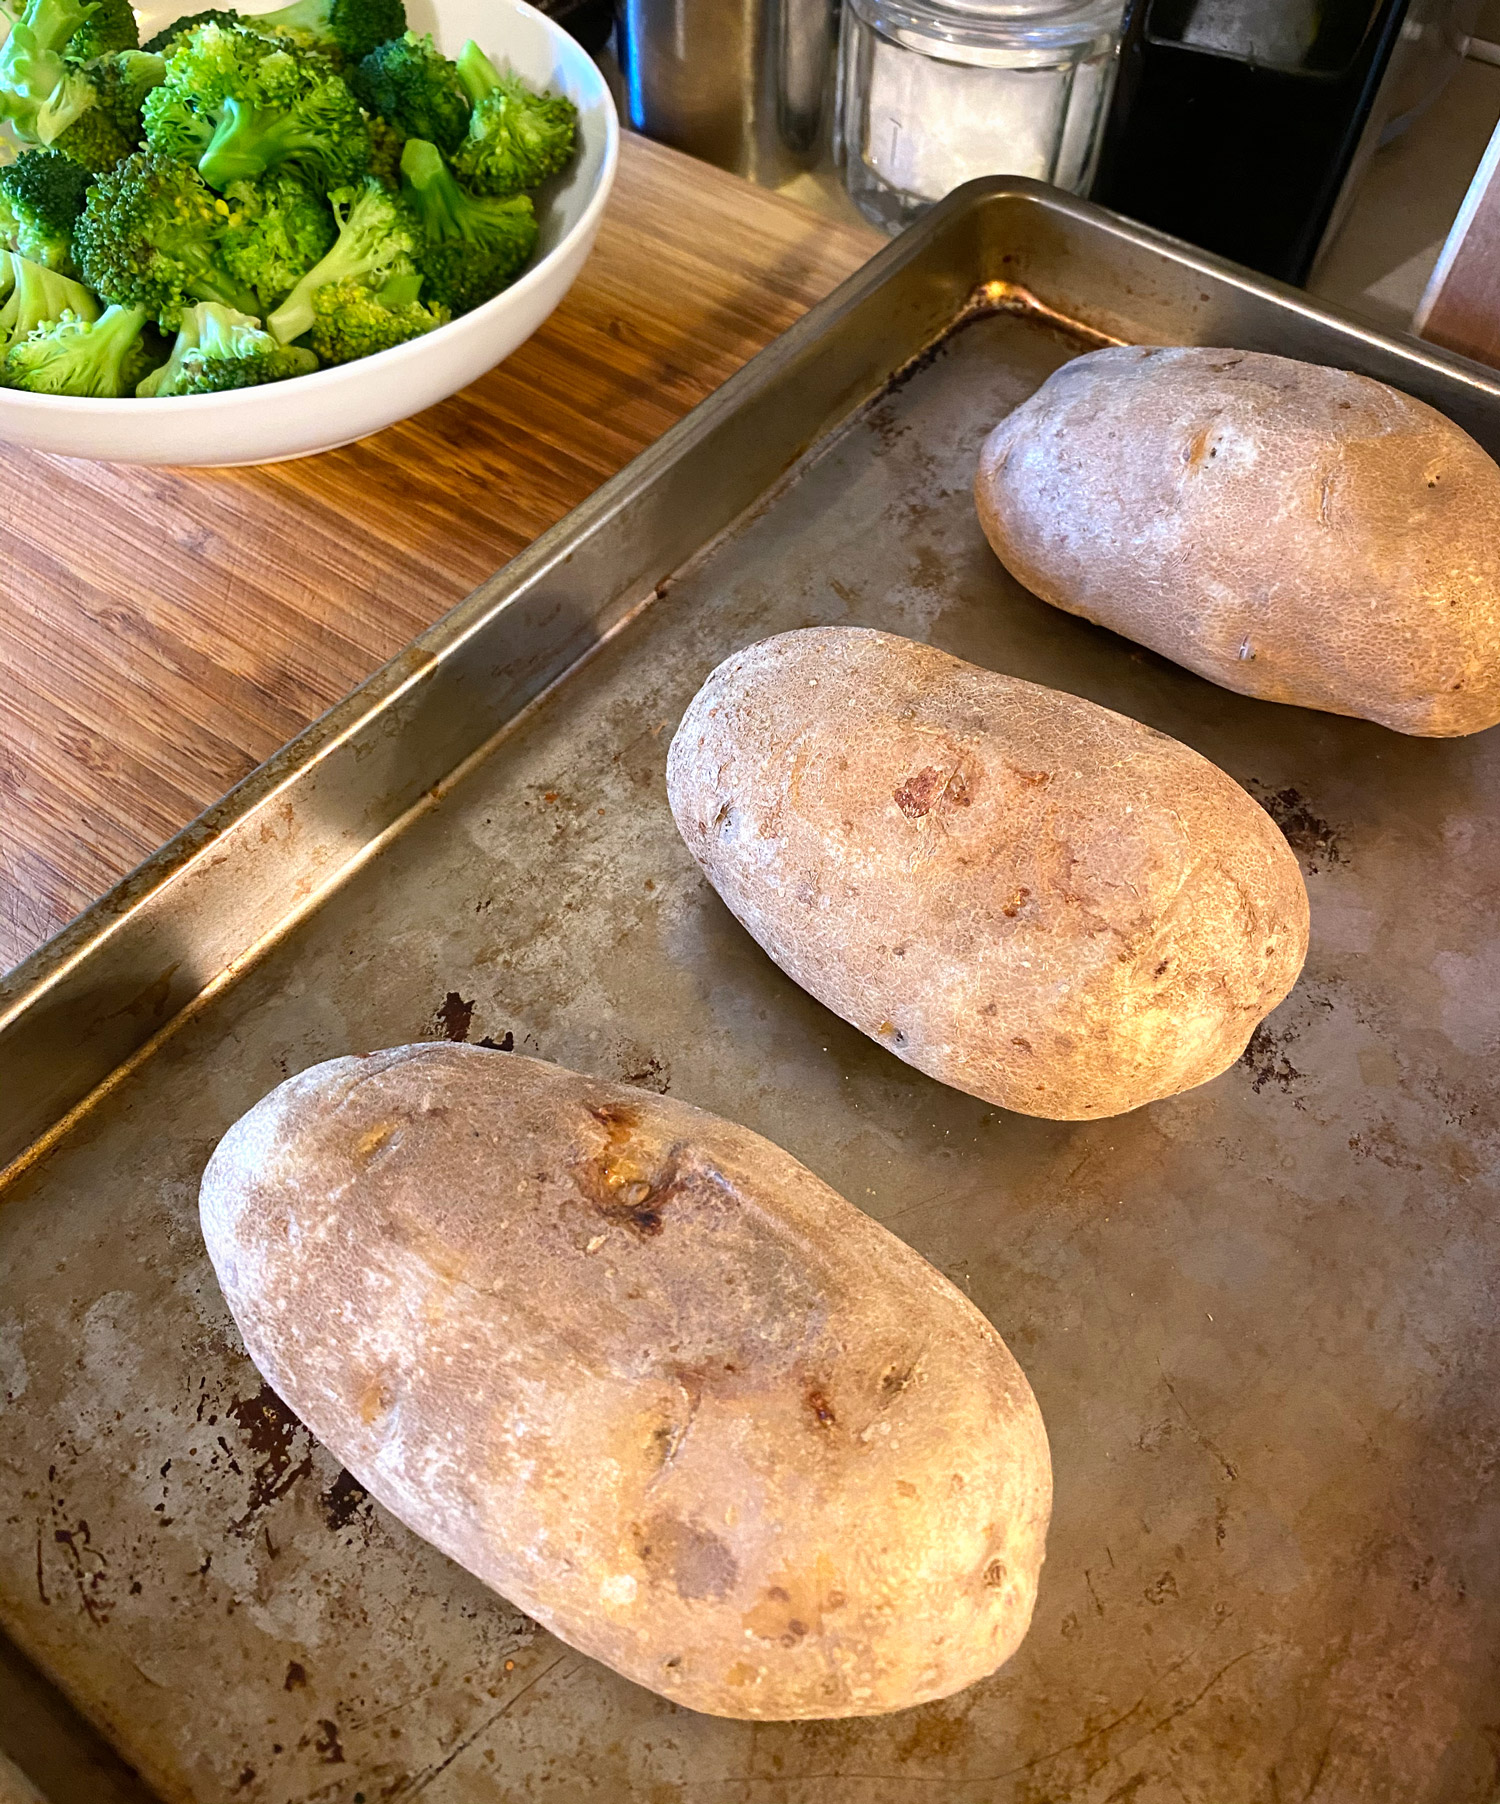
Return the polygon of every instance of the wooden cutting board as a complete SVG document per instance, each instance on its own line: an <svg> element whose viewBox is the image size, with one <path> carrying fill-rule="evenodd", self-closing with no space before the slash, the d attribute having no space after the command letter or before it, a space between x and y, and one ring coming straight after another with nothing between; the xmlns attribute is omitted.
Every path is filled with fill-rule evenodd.
<svg viewBox="0 0 1500 1804"><path fill-rule="evenodd" d="M214 471L139 469L0 450L0 548L0 971L15 963L620 468L872 254L884 241L630 134L597 248L570 296L536 336L501 367L449 401L348 449L280 465Z"/></svg>

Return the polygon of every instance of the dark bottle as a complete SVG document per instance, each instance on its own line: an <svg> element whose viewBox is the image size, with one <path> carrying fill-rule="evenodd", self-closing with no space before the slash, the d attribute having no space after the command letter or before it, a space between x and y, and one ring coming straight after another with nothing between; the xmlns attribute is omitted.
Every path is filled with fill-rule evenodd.
<svg viewBox="0 0 1500 1804"><path fill-rule="evenodd" d="M1298 285L1306 280L1398 40L1410 0L1130 0L1123 28L1120 69L1091 197L1108 207L1275 277Z"/></svg>

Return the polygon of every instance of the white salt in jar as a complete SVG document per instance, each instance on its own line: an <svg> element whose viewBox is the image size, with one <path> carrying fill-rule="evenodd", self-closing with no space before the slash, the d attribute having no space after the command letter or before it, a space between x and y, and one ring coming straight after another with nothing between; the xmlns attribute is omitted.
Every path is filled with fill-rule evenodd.
<svg viewBox="0 0 1500 1804"><path fill-rule="evenodd" d="M1082 193L1092 177L1102 123L1114 74L1123 0L865 0L844 0L838 139L849 192L868 219L894 231L966 180L985 174L1022 174Z"/></svg>

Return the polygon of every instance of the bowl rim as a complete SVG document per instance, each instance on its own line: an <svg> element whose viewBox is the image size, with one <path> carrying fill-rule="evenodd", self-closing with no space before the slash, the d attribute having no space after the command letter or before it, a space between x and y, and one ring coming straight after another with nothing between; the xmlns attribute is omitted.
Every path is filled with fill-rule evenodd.
<svg viewBox="0 0 1500 1804"><path fill-rule="evenodd" d="M0 410L92 413L106 407L111 417L128 417L126 410L142 410L152 419L164 419L185 409L198 418L208 403L217 403L221 411L263 405L266 393L295 383L299 394L310 394L315 383L325 390L373 366L394 371L398 360L416 361L439 335L477 321L535 290L563 255L581 239L589 242L609 198L617 168L620 143L619 114L607 81L583 46L556 21L525 0L503 0L513 12L540 21L551 36L567 45L589 68L603 103L606 145L592 191L581 214L560 240L513 283L475 308L414 339L350 362L322 367L282 383L257 385L210 394L160 397L54 395L0 387Z"/></svg>

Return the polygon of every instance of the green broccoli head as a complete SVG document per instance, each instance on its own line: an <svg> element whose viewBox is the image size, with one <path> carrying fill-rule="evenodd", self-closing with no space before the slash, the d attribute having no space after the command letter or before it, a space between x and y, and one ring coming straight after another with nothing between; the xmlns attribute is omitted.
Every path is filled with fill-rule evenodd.
<svg viewBox="0 0 1500 1804"><path fill-rule="evenodd" d="M370 155L369 136L357 100L327 61L245 28L206 24L182 39L167 61L166 80L148 96L144 109L146 145L161 155L195 163L206 182L217 190L290 161L329 187L349 182L366 168Z"/></svg>
<svg viewBox="0 0 1500 1804"><path fill-rule="evenodd" d="M204 303L185 309L168 363L148 374L135 391L142 399L212 393L281 380L308 373L317 367L317 355L301 347L281 345L260 328L256 318L213 303Z"/></svg>
<svg viewBox="0 0 1500 1804"><path fill-rule="evenodd" d="M140 146L143 133L142 106L147 94L164 79L166 64L161 56L132 49L105 54L84 65L78 75L90 86L91 102L55 140L53 147L86 170L98 173L112 168Z"/></svg>
<svg viewBox="0 0 1500 1804"><path fill-rule="evenodd" d="M254 181L231 182L223 194L231 209L229 227L223 242L225 264L233 276L255 292L259 317L265 317L290 291L296 283L334 244L338 227L332 211L322 193L290 167L281 167Z"/></svg>
<svg viewBox="0 0 1500 1804"><path fill-rule="evenodd" d="M503 198L471 196L453 177L436 145L414 138L406 144L402 158L403 196L422 231L414 259L425 279L428 296L461 314L502 291L514 278L534 251L538 235L532 202L526 194Z"/></svg>
<svg viewBox="0 0 1500 1804"><path fill-rule="evenodd" d="M138 26L129 0L99 0L83 23L68 41L67 56L72 62L83 62L116 51L137 49L139 45Z"/></svg>
<svg viewBox="0 0 1500 1804"><path fill-rule="evenodd" d="M290 4L272 13L254 16L250 22L255 29L274 32L333 57L337 61L354 64L387 40L399 37L407 28L404 0L295 0Z"/></svg>
<svg viewBox="0 0 1500 1804"><path fill-rule="evenodd" d="M437 52L431 37L408 32L372 50L349 76L350 84L367 109L399 129L404 136L426 139L450 155L462 140L469 127L470 103L454 63Z"/></svg>
<svg viewBox="0 0 1500 1804"><path fill-rule="evenodd" d="M378 288L393 273L412 270L412 255L417 243L417 227L397 194L377 178L366 176L358 185L337 191L329 196L338 224L338 237L325 255L301 277L287 297L267 320L267 328L281 343L289 343L305 334L313 324L315 294L324 286L352 282Z"/></svg>
<svg viewBox="0 0 1500 1804"><path fill-rule="evenodd" d="M144 308L111 306L94 321L68 311L13 344L0 362L0 386L48 394L116 398L132 393L151 365L151 352L142 337L148 321Z"/></svg>
<svg viewBox="0 0 1500 1804"><path fill-rule="evenodd" d="M410 292L420 279L404 281L398 276L377 290L355 280L326 284L315 291L312 302L313 320L309 333L311 347L326 364L339 364L363 358L425 334L451 318L447 308L423 306Z"/></svg>
<svg viewBox="0 0 1500 1804"><path fill-rule="evenodd" d="M453 152L454 170L470 186L481 193L503 196L534 188L564 167L574 154L578 110L566 97L537 93L515 74L502 75L471 39L460 52L457 71L473 107L466 136Z"/></svg>
<svg viewBox="0 0 1500 1804"><path fill-rule="evenodd" d="M92 103L91 89L64 56L69 41L88 18L94 7L83 0L26 0L0 50L0 116L23 142L49 144Z"/></svg>
<svg viewBox="0 0 1500 1804"><path fill-rule="evenodd" d="M140 47L149 52L170 55L176 48L180 40L201 25L210 23L225 26L242 26L247 24L246 19L236 11L224 10L209 10L179 18L149 39Z"/></svg>
<svg viewBox="0 0 1500 1804"><path fill-rule="evenodd" d="M42 327L60 320L65 312L89 322L97 318L100 310L95 296L78 282L14 252L0 253L6 264L1 290L8 295L0 312L0 348L8 349Z"/></svg>
<svg viewBox="0 0 1500 1804"><path fill-rule="evenodd" d="M73 232L73 255L85 281L108 302L124 306L140 305L167 330L176 330L183 310L196 301L213 300L244 312L253 312L257 303L253 290L229 269L224 245L235 215L229 203L212 192L189 165L139 151L94 182Z"/></svg>
<svg viewBox="0 0 1500 1804"><path fill-rule="evenodd" d="M55 150L34 150L23 153L14 163L0 169L0 234L9 248L49 268L74 275L71 247L72 228L81 213L90 180L89 172Z"/></svg>

